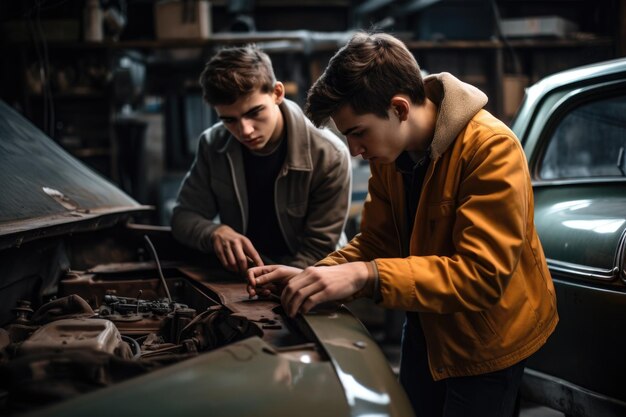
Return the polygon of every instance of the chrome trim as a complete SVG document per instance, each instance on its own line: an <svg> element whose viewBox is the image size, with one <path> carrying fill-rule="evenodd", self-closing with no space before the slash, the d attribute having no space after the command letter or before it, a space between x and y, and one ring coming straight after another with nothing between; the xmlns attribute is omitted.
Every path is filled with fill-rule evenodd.
<svg viewBox="0 0 626 417"><path fill-rule="evenodd" d="M535 187L550 186L573 185L585 185L589 184L610 183L626 183L626 177L588 177L586 178L556 179L557 180L546 180L538 178L532 180L532 186Z"/></svg>
<svg viewBox="0 0 626 417"><path fill-rule="evenodd" d="M626 229L622 234L620 241L617 248L616 257L616 265L618 265L618 272L623 282L626 283Z"/></svg>
<svg viewBox="0 0 626 417"><path fill-rule="evenodd" d="M578 278L583 278L607 281L612 281L618 278L619 270L618 266L610 269L606 269L594 267L556 260L547 258L547 263L550 270L572 275Z"/></svg>

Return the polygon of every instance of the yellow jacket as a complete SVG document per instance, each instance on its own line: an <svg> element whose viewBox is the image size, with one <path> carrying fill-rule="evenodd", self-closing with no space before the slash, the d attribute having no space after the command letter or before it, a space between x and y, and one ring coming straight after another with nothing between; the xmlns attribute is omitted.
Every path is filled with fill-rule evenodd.
<svg viewBox="0 0 626 417"><path fill-rule="evenodd" d="M331 265L345 262L374 260L378 273L378 286L384 307L418 312L427 343L430 369L434 379L482 374L509 367L540 349L558 322L554 289L533 219L533 193L526 160L519 141L505 125L482 108L487 101L483 93L446 73L425 78L427 94L438 106L438 117L430 152L432 160L426 174L413 229L408 231L402 175L393 164L372 164L368 196L363 209L361 231L348 245L324 259L317 265Z"/></svg>

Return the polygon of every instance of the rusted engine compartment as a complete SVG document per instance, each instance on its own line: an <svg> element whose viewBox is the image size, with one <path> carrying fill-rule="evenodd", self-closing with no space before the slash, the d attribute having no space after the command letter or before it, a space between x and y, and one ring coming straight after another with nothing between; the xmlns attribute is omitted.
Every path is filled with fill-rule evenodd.
<svg viewBox="0 0 626 417"><path fill-rule="evenodd" d="M15 318L0 328L0 414L15 415L120 382L251 337L260 337L272 347L270 354L279 354L297 360L300 355L306 355L309 360L324 360L324 355L307 328L302 323L287 318L276 299L248 299L243 279L219 270L173 261L165 261L161 270L168 289L164 288L156 263L138 255L133 262L115 254L106 260L123 262L105 262L80 271L69 268L61 273L53 291L38 291L48 293L39 301L22 297L15 299L12 311ZM94 249L84 245L86 236L80 236L78 242L64 241L59 245L68 251L70 264L84 266L83 259L99 259L94 254L106 252L102 247ZM133 244L131 239L122 253L128 254ZM103 239L99 245L112 245L113 240Z"/></svg>

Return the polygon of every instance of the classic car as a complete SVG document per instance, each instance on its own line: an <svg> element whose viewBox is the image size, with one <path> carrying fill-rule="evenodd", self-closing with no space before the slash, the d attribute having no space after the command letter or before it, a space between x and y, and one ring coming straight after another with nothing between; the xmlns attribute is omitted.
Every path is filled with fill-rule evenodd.
<svg viewBox="0 0 626 417"><path fill-rule="evenodd" d="M545 346L528 361L521 391L523 398L560 410L570 416L626 416L626 333L623 328L626 318L626 58L568 70L545 78L527 90L524 101L512 123L512 128L523 144L533 181L535 204L535 221L555 286L560 322Z"/></svg>
<svg viewBox="0 0 626 417"><path fill-rule="evenodd" d="M135 223L150 207L142 206L70 155L10 107L0 101L0 377L0 415L91 416L132 415L203 416L244 416L283 415L316 416L413 415L412 408L378 345L358 319L343 306L326 305L309 314L290 319L275 298L248 299L243 277L223 271L207 255L196 253L175 243L168 228Z"/></svg>

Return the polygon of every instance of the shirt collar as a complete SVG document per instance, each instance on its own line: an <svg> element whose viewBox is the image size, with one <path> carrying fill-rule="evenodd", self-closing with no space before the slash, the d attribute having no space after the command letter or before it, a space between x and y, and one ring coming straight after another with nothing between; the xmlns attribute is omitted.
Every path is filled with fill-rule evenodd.
<svg viewBox="0 0 626 417"><path fill-rule="evenodd" d="M413 156L407 151L402 152L395 161L396 170L402 173L406 174L410 174L416 169L426 164L429 159L430 149L426 150L428 151L417 153L413 153Z"/></svg>

